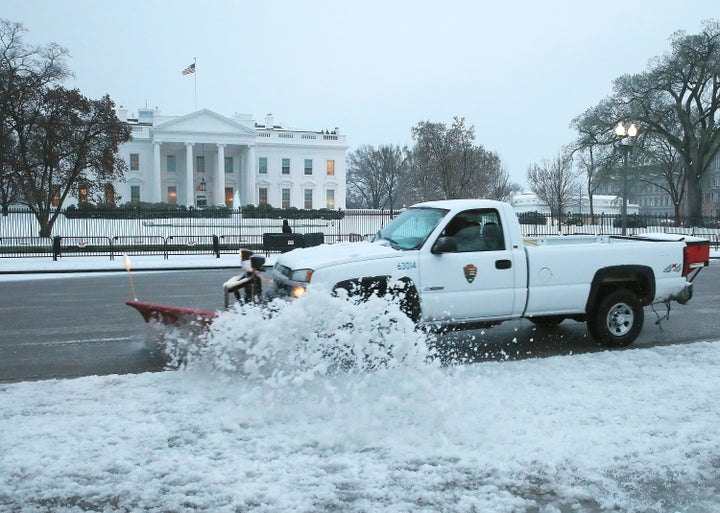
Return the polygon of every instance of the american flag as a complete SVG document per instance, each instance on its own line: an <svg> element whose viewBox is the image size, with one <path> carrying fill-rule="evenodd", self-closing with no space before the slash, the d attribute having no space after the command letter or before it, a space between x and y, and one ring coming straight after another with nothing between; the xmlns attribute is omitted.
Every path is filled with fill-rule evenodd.
<svg viewBox="0 0 720 513"><path fill-rule="evenodd" d="M194 73L195 73L195 63L194 63L190 65L182 71L182 75L188 75Z"/></svg>

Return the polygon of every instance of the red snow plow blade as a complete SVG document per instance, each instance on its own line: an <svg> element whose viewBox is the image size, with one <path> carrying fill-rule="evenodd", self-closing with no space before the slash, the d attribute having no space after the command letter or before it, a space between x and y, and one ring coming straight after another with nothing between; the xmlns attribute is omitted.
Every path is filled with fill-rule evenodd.
<svg viewBox="0 0 720 513"><path fill-rule="evenodd" d="M168 325L185 325L195 323L205 326L209 325L217 315L217 313L198 309L165 305L135 300L127 300L126 304L136 309L143 317L146 322L156 321Z"/></svg>

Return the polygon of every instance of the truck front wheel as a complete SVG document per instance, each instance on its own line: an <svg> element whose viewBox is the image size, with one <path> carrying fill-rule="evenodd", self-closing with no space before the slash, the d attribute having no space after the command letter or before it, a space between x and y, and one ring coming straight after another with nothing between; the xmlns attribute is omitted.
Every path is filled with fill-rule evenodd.
<svg viewBox="0 0 720 513"><path fill-rule="evenodd" d="M612 292L602 299L595 309L589 315L587 321L588 329L592 337L598 342L608 347L624 347L632 344L641 332L644 321L644 311L640 299L628 289L620 289Z"/></svg>

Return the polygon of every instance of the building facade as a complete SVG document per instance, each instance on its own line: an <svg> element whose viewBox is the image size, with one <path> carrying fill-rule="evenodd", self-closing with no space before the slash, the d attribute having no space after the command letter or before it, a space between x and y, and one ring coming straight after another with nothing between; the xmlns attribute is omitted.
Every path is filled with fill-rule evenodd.
<svg viewBox="0 0 720 513"><path fill-rule="evenodd" d="M548 205L531 192L522 192L524 193L514 195L510 201L516 213L535 212L546 215L550 215L550 209ZM620 214L622 210L622 200L621 196L595 194L593 197L593 211L595 215L613 215ZM569 199L565 214L569 213L579 215L590 215L590 204L588 196L576 196ZM637 214L639 211L639 205L635 204L629 203L627 209L627 214Z"/></svg>
<svg viewBox="0 0 720 513"><path fill-rule="evenodd" d="M263 124L256 123L250 115L235 115L229 118L205 109L182 116L164 116L154 109L140 109L136 118L128 118L126 109L119 108L118 117L132 127L132 139L119 148L119 156L127 162L126 182L113 184L115 196L122 202L170 203L196 207L223 205L237 208L243 205L269 205L282 208L317 209L344 209L346 195L345 138L337 129L320 131L289 129L276 124L271 113L266 116Z"/></svg>

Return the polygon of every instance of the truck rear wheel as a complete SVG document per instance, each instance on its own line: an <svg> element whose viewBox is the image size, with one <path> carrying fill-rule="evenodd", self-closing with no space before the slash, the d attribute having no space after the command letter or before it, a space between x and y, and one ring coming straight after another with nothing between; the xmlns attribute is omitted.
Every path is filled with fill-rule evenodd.
<svg viewBox="0 0 720 513"><path fill-rule="evenodd" d="M628 346L634 342L641 332L644 321L644 313L643 306L637 295L626 289L619 289L610 293L604 298L600 302L589 315L587 321L588 330L593 338L598 342L608 347L623 347Z"/></svg>

